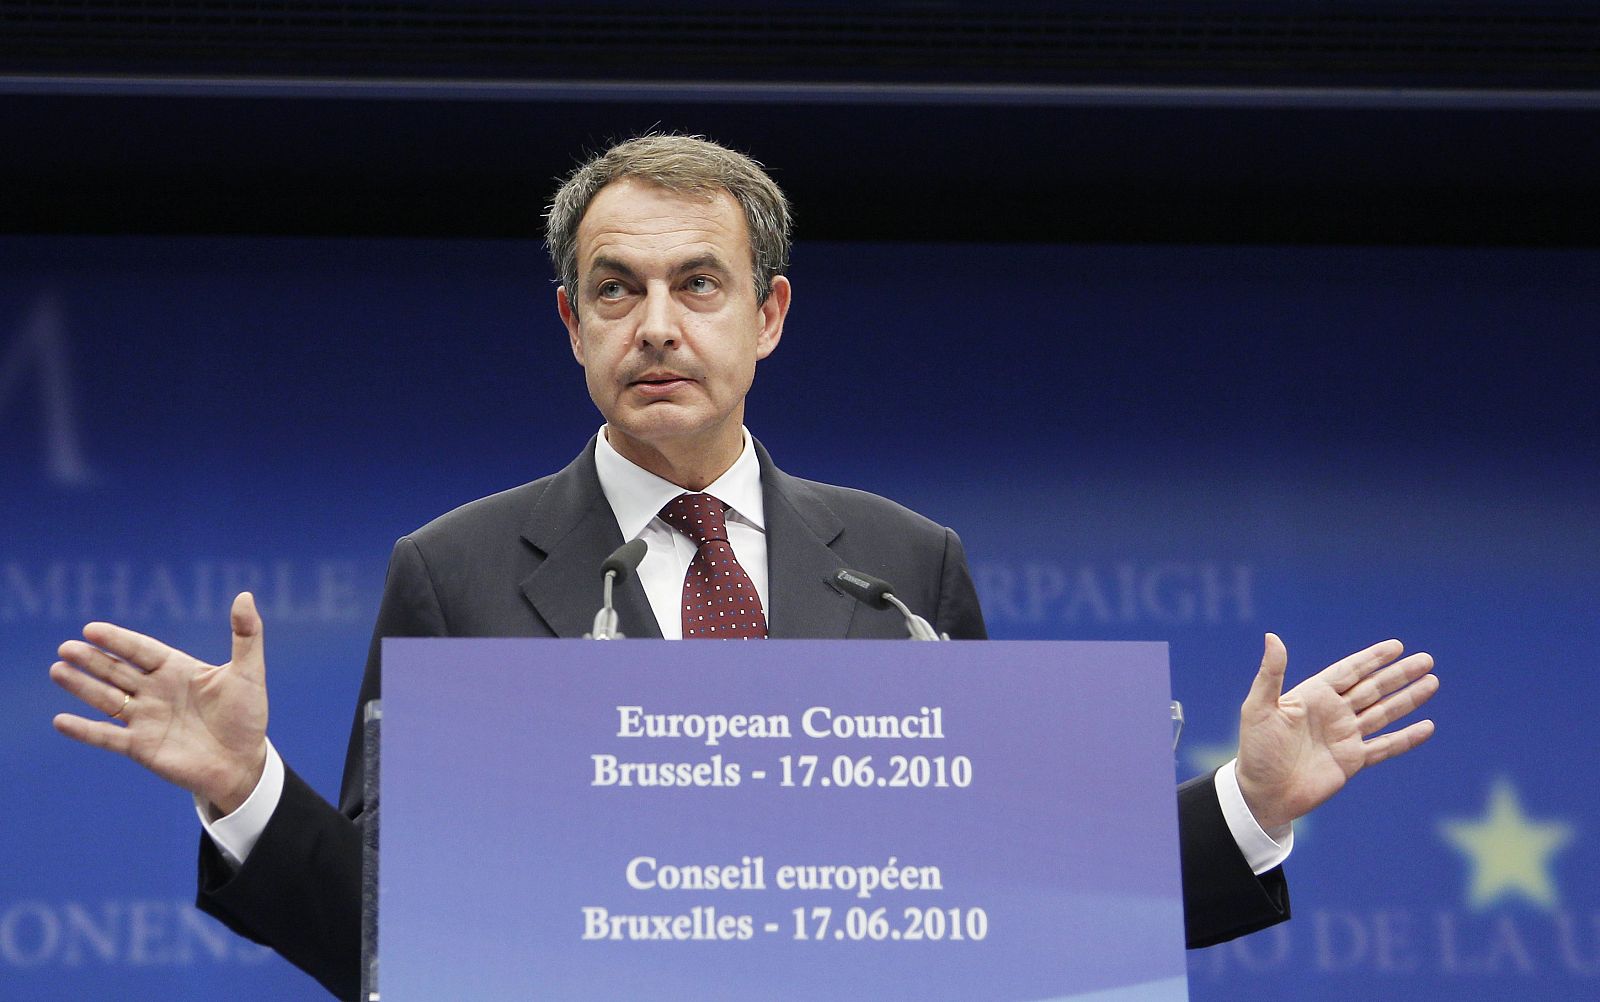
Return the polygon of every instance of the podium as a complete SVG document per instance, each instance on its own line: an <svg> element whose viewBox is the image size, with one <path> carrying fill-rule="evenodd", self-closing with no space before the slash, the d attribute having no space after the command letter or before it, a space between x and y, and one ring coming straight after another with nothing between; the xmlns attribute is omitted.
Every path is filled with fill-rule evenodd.
<svg viewBox="0 0 1600 1002"><path fill-rule="evenodd" d="M1149 643L808 641L706 642L390 638L383 646L381 857L376 884L381 1002L443 999L946 1000L1178 1000L1187 999L1166 645Z"/></svg>

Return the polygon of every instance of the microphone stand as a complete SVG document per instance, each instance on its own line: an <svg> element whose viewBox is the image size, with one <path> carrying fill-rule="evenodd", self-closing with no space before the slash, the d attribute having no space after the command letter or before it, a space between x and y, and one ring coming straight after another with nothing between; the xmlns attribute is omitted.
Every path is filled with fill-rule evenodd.
<svg viewBox="0 0 1600 1002"><path fill-rule="evenodd" d="M949 639L947 635L940 636L924 618L914 613L899 599L891 592L887 592L882 596L885 601L900 611L904 617L909 634L909 639L916 641L937 641Z"/></svg>
<svg viewBox="0 0 1600 1002"><path fill-rule="evenodd" d="M614 585L623 581L641 562L647 551L647 546L642 540L636 539L626 543L611 554L602 564L603 580L603 604L596 614L591 631L584 635L584 639L605 640L626 639L619 627L619 618L614 606Z"/></svg>
<svg viewBox="0 0 1600 1002"><path fill-rule="evenodd" d="M879 609L893 607L903 615L911 641L949 641L948 634L938 634L928 621L912 612L892 591L892 587L885 581L864 573L846 568L840 568L824 580L832 586L868 606Z"/></svg>
<svg viewBox="0 0 1600 1002"><path fill-rule="evenodd" d="M619 628L619 618L613 604L613 586L619 575L616 570L608 569L605 574L603 585L603 605L596 613L591 632L586 634L584 638L598 640L625 639Z"/></svg>

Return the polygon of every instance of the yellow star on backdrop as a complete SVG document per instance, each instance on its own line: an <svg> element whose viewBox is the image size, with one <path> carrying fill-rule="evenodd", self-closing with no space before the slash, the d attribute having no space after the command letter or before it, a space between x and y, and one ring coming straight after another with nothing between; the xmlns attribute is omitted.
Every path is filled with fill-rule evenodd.
<svg viewBox="0 0 1600 1002"><path fill-rule="evenodd" d="M1493 783L1483 821L1447 820L1440 823L1441 834L1467 857L1473 871L1467 900L1474 910L1483 910L1503 898L1519 895L1534 904L1553 910L1557 903L1557 892L1549 871L1553 855L1572 841L1573 828L1557 821L1535 822L1526 817L1512 782L1502 777Z"/></svg>
<svg viewBox="0 0 1600 1002"><path fill-rule="evenodd" d="M1208 744L1200 743L1193 744L1184 749L1184 755L1190 765L1196 772L1205 773L1213 772L1233 759L1237 756L1237 738L1230 742Z"/></svg>

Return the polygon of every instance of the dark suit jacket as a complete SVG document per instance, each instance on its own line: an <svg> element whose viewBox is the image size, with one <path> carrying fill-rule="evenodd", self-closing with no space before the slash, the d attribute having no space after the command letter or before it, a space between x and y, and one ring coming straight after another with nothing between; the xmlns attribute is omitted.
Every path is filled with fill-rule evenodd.
<svg viewBox="0 0 1600 1002"><path fill-rule="evenodd" d="M598 566L623 540L600 487L592 443L563 471L452 511L396 543L357 707L380 695L380 638L416 636L495 636L580 637L589 627L602 598ZM758 442L765 505L771 638L905 638L900 614L866 607L826 582L840 566L862 570L894 583L898 596L956 639L982 639L987 635L960 541L953 532L885 499L867 493L793 478L778 470ZM362 762L359 711L346 764L339 810L327 803L290 770L277 810L242 868L233 874L206 835L201 837L199 906L242 935L270 945L341 998L355 998L359 991ZM1184 888L1190 946L1208 945L1281 921L1288 915L1286 886L1279 870L1258 879L1249 869L1231 838L1207 776L1179 787ZM639 581L632 577L616 597L622 630L632 637L660 637L659 629Z"/></svg>

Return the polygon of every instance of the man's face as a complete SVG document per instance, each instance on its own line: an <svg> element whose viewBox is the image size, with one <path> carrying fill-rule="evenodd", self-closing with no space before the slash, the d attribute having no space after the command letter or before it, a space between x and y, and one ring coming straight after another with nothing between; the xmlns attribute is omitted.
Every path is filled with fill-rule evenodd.
<svg viewBox="0 0 1600 1002"><path fill-rule="evenodd" d="M578 289L558 289L558 308L569 332L573 354L585 370L589 393L609 425L611 442L623 452L722 455L738 440L745 396L752 383L756 362L772 353L780 338L790 296L786 280L779 276L765 304L756 304L747 225L737 202L725 190L709 200L680 195L651 184L625 179L604 187L592 201L577 230Z"/></svg>

